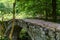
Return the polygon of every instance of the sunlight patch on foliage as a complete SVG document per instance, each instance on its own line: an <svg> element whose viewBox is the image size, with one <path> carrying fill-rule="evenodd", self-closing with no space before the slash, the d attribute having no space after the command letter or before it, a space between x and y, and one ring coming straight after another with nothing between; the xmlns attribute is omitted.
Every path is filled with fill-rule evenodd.
<svg viewBox="0 0 60 40"><path fill-rule="evenodd" d="M18 14L15 14L15 18L18 19L30 18L34 16L33 15L22 12ZM13 14L11 13L9 14L4 14L3 17L4 17L3 20L5 21L9 20L13 18ZM0 22L2 20L2 16L0 16Z"/></svg>
<svg viewBox="0 0 60 40"><path fill-rule="evenodd" d="M31 17L33 16L27 13L22 12L18 14L16 14L16 19L22 19Z"/></svg>

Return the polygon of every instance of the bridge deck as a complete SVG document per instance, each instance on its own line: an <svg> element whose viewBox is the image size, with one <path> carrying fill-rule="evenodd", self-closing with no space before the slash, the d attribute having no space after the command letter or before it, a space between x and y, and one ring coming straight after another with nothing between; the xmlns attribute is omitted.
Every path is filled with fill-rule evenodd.
<svg viewBox="0 0 60 40"><path fill-rule="evenodd" d="M39 25L43 27L49 28L50 30L50 27L53 31L55 29L60 30L60 24L51 22L46 21L42 20L34 19L24 19L25 22L33 23L34 24Z"/></svg>

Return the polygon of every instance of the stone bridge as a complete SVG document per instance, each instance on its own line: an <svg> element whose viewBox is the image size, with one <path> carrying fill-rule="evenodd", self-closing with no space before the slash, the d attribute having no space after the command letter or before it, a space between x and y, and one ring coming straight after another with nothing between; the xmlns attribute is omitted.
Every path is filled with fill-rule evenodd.
<svg viewBox="0 0 60 40"><path fill-rule="evenodd" d="M32 19L15 19L15 21L14 25L15 25L19 26L15 28L17 28L15 31L17 32L13 33L13 39L17 40L15 39L17 38L14 36L18 36L15 34L19 34L18 30L19 31L23 28L26 28L27 32L31 38L33 40L60 40L60 24L46 21L42 20ZM12 26L12 20L8 20L10 21L5 21L4 23L5 29L6 27L5 35L9 36L9 32ZM19 29L20 27L20 30Z"/></svg>

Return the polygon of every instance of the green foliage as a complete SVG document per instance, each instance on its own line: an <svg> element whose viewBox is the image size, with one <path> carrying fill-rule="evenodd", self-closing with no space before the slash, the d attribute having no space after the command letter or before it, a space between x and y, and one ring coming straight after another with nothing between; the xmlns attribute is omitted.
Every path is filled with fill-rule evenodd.
<svg viewBox="0 0 60 40"><path fill-rule="evenodd" d="M57 7L56 12L57 12L57 16L60 16L60 0L56 0L58 1L55 3L57 3Z"/></svg>
<svg viewBox="0 0 60 40"><path fill-rule="evenodd" d="M17 0L17 7L16 7L19 12L24 12L23 11L29 15L30 13L32 16L36 16L38 14L44 14L44 10L45 12L47 8L48 10L47 9L48 13L51 13L52 9L51 3L52 5L51 1L46 0L48 1L44 0L27 0L29 1L25 0L21 1L21 0L18 2ZM46 2L47 4L49 6L46 6ZM25 13L23 13L23 14L24 14Z"/></svg>
<svg viewBox="0 0 60 40"><path fill-rule="evenodd" d="M25 33L27 32L26 29L22 29L20 33L20 38L24 38L22 37L26 35Z"/></svg>
<svg viewBox="0 0 60 40"><path fill-rule="evenodd" d="M30 36L28 34L26 29L24 28L23 28L20 33L20 39L22 40L31 40ZM30 39L28 39L28 38L29 38Z"/></svg>
<svg viewBox="0 0 60 40"><path fill-rule="evenodd" d="M27 17L36 17L38 15L40 18L42 14L45 17L47 12L48 13L48 17L52 16L52 0L16 0L16 15L17 15L17 17L20 16L21 18L27 18ZM2 11L4 13L5 16L6 14L12 13L13 10L13 3L15 0L2 0L0 1L0 11ZM60 15L60 1L58 0L56 2L57 3L57 9L56 9L56 12L58 16ZM6 16L6 17L9 17L9 16ZM0 13L1 15L3 15ZM24 16L25 14L26 16ZM29 16L29 15L31 15ZM10 15L11 16L11 15ZM24 17L23 16L24 16ZM12 18L12 17L11 18Z"/></svg>

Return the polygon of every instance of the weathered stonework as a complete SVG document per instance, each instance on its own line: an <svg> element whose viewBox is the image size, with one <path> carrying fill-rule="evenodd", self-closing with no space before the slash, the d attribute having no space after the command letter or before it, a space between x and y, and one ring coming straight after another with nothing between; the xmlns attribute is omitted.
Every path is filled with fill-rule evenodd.
<svg viewBox="0 0 60 40"><path fill-rule="evenodd" d="M39 20L35 20L35 19L34 20L33 19L31 20L31 19L24 19L24 20L17 19L15 20L15 25L18 25L19 27L26 28L26 29L32 40L60 40L60 24L57 24L58 23L46 22L41 20L39 21ZM12 27L12 21L10 20L10 21L7 21L4 24L6 28L5 35L9 35L9 33L8 33L11 30L11 27ZM6 24L6 25L5 24ZM18 30L18 29L17 30ZM13 35L14 35L14 34Z"/></svg>

